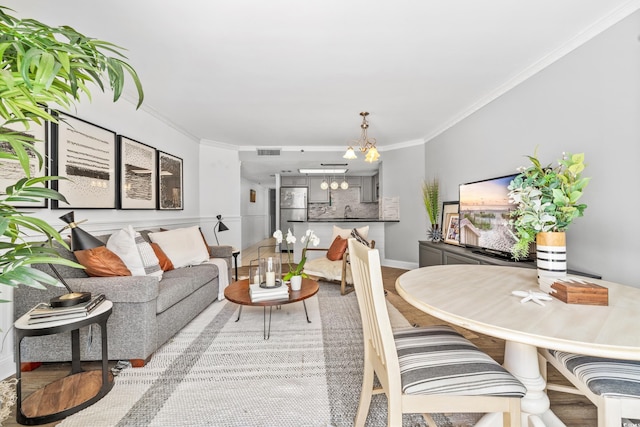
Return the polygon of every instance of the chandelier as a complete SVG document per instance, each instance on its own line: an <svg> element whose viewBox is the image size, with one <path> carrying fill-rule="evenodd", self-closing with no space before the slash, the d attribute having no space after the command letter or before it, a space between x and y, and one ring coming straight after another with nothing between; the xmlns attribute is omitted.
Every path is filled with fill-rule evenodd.
<svg viewBox="0 0 640 427"><path fill-rule="evenodd" d="M343 158L350 160L357 158L353 146L356 146L360 152L365 153L365 161L371 163L375 162L379 159L380 155L376 147L376 138L369 138L367 132L369 125L367 120L368 112L361 112L360 115L362 116L361 133L360 137L352 142L343 156Z"/></svg>

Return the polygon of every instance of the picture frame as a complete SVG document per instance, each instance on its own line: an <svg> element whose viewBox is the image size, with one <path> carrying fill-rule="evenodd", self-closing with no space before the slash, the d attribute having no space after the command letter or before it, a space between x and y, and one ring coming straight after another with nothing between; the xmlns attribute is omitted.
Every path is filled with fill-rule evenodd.
<svg viewBox="0 0 640 427"><path fill-rule="evenodd" d="M18 122L5 125L8 129L28 135L34 139L33 148L36 151L42 156L42 167L40 168L37 156L32 150L28 149L30 174L31 178L40 178L48 175L49 166L48 161L49 122L44 121L41 125L31 121L27 130L24 124ZM25 176L24 172L18 161L6 159L0 159L0 194L6 195L5 189L9 186L14 184ZM43 199L36 202L20 201L22 202L7 202L12 206L18 208L48 208L48 199ZM0 149L5 152L12 152L11 145L7 142L0 142ZM42 187L47 188L47 184L43 182Z"/></svg>
<svg viewBox="0 0 640 427"><path fill-rule="evenodd" d="M157 196L158 210L183 210L184 193L183 188L183 160L180 158L162 151L158 151L157 169L158 181L158 189Z"/></svg>
<svg viewBox="0 0 640 427"><path fill-rule="evenodd" d="M116 133L110 130L70 115L64 113L56 112L60 123L52 123L52 163L53 175L65 177L52 183L53 188L58 191L66 197L68 204L53 199L52 204L53 209L81 208L94 209L116 209L117 197Z"/></svg>
<svg viewBox="0 0 640 427"><path fill-rule="evenodd" d="M157 149L122 135L118 135L118 163L119 167L118 180L119 209L157 209Z"/></svg>
<svg viewBox="0 0 640 427"><path fill-rule="evenodd" d="M442 215L443 239L445 243L456 245L460 245L459 238L459 201L449 201L443 202Z"/></svg>
<svg viewBox="0 0 640 427"><path fill-rule="evenodd" d="M250 203L255 203L256 201L256 191L252 189L250 189Z"/></svg>

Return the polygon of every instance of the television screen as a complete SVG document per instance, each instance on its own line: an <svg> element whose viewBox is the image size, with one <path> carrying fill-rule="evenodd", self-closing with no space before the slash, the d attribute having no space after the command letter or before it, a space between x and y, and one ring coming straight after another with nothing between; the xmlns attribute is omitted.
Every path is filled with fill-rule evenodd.
<svg viewBox="0 0 640 427"><path fill-rule="evenodd" d="M516 242L516 239L509 224L510 212L514 210L514 205L509 203L508 190L508 185L517 174L463 184L459 188L459 228L460 244L476 248L482 252L511 259L511 249Z"/></svg>

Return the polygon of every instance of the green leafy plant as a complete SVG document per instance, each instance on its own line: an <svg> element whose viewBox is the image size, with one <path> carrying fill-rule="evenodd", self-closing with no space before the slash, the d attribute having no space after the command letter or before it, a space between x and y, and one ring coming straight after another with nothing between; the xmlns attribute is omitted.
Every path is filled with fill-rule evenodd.
<svg viewBox="0 0 640 427"><path fill-rule="evenodd" d="M107 42L87 37L68 26L52 27L32 19L19 19L9 14L10 9L0 6L0 160L17 163L24 173L24 177L8 187L0 195L0 284L11 286L22 284L41 288L43 283L60 285L57 280L30 266L34 264L47 263L81 266L59 257L51 245L54 240L66 246L59 233L44 221L17 209L12 205L18 202L32 202L48 199L66 201L63 195L45 186L46 182L61 179L55 176L33 177L30 168L29 156L35 156L40 171L45 160L34 148L35 139L28 133L33 124L43 125L45 121L58 122L57 118L47 107L50 103L70 108L84 95L91 99L90 86L96 85L104 92L106 80L113 93L114 103L121 97L127 74L132 79L137 89L139 108L144 98L141 83L135 70L125 62L119 47ZM50 243L44 246L41 242L33 243L27 240L27 236L34 233ZM23 133L8 128L22 127Z"/></svg>
<svg viewBox="0 0 640 427"><path fill-rule="evenodd" d="M291 257L291 248L288 246L296 243L296 238L289 229L286 234L285 239L287 250L289 271L284 275L283 280L288 280L293 276L301 276L305 278L309 277L302 271L306 262L306 257L303 257L299 263L293 269ZM311 244L316 248L319 244L320 240L315 234L313 230L307 229L304 236L301 238L301 242L305 244L305 250ZM276 230L273 235L277 243L281 244L283 240L283 235L281 230Z"/></svg>
<svg viewBox="0 0 640 427"><path fill-rule="evenodd" d="M438 238L437 234L439 233L438 226L438 222L440 210L439 187L439 182L437 178L434 178L430 181L423 181L422 186L423 201L431 227L431 235L432 239Z"/></svg>
<svg viewBox="0 0 640 427"><path fill-rule="evenodd" d="M585 167L584 160L584 154L575 154L565 153L554 168L550 165L543 167L534 152L534 156L527 156L532 164L528 167L520 167L520 173L512 181L508 187L510 202L516 205L516 209L512 213L510 223L514 228L517 240L512 252L515 259L520 259L528 256L530 244L534 241L538 232L550 232L565 231L575 218L582 216L587 206L578 202L590 178L582 177L582 173Z"/></svg>

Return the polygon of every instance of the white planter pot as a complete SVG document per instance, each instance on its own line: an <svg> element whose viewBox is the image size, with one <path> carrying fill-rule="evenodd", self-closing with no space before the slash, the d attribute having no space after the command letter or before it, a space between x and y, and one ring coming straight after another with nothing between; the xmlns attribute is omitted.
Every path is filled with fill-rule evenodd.
<svg viewBox="0 0 640 427"><path fill-rule="evenodd" d="M292 276L290 280L291 284L291 290L294 291L299 291L301 288L302 280L302 276Z"/></svg>
<svg viewBox="0 0 640 427"><path fill-rule="evenodd" d="M551 286L557 279L566 277L567 273L566 254L566 236L564 232L542 232L537 234L536 238L537 260L536 258L539 286L544 292L551 293Z"/></svg>

